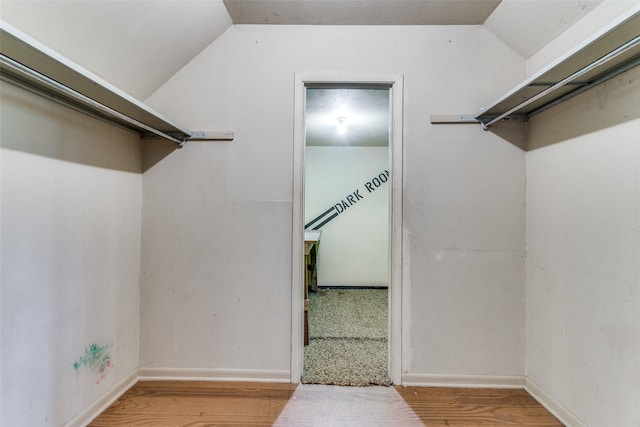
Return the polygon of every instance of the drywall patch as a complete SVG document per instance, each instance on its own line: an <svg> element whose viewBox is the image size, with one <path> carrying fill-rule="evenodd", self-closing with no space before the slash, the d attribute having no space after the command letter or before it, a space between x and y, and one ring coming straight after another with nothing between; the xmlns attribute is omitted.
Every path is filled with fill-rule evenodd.
<svg viewBox="0 0 640 427"><path fill-rule="evenodd" d="M99 345L94 343L85 349L85 354L79 357L73 364L74 369L77 373L82 369L87 369L97 375L96 384L99 384L106 376L108 371L112 366L111 356L110 352L111 344Z"/></svg>

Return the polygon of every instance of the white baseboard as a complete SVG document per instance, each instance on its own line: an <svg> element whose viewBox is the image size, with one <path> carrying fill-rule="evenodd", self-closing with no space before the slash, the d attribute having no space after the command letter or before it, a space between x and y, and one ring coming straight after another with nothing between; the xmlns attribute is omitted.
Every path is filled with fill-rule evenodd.
<svg viewBox="0 0 640 427"><path fill-rule="evenodd" d="M291 382L290 371L260 370L224 369L161 368L139 368L138 372L140 381L160 380L185 381L225 381L248 382L270 382L287 383Z"/></svg>
<svg viewBox="0 0 640 427"><path fill-rule="evenodd" d="M92 421L135 384L138 380L138 370L136 369L129 374L114 386L111 390L88 407L75 417L65 424L65 427L80 427L85 426Z"/></svg>
<svg viewBox="0 0 640 427"><path fill-rule="evenodd" d="M587 425L546 392L532 380L527 377L525 381L525 390L561 422L568 427L587 427Z"/></svg>
<svg viewBox="0 0 640 427"><path fill-rule="evenodd" d="M524 388L525 380L524 376L495 376L473 375L442 375L420 374L404 374L402 377L402 385L409 386L438 387L460 387L483 388Z"/></svg>
<svg viewBox="0 0 640 427"><path fill-rule="evenodd" d="M289 371L261 370L220 369L161 368L140 368L133 371L119 382L106 394L96 401L67 423L64 427L84 427L99 415L128 390L139 381L167 380L178 381L214 381L247 382L268 382L287 383L291 382ZM438 387L506 388L523 388L544 407L568 427L588 427L581 420L568 410L528 377L520 376L448 375L416 374L403 374L402 379L402 385L407 386Z"/></svg>

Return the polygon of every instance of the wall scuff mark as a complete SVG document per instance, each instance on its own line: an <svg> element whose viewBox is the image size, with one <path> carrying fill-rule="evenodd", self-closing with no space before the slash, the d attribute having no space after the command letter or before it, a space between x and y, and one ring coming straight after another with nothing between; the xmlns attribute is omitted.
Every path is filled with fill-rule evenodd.
<svg viewBox="0 0 640 427"><path fill-rule="evenodd" d="M85 349L85 354L81 356L74 362L73 367L77 373L81 368L86 368L99 376L95 383L98 384L106 377L107 370L112 366L111 360L110 349L111 345L109 344L103 345L93 344Z"/></svg>

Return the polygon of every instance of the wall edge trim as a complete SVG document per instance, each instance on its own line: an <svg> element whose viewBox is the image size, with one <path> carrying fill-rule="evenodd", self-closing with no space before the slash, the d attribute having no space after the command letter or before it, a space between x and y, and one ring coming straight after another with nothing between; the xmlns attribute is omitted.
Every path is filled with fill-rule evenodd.
<svg viewBox="0 0 640 427"><path fill-rule="evenodd" d="M587 427L587 425L583 422L563 405L541 388L541 387L528 377L526 377L524 388L528 393L559 420L563 424L568 427Z"/></svg>
<svg viewBox="0 0 640 427"><path fill-rule="evenodd" d="M501 376L479 375L450 375L428 374L403 374L402 379L402 386L409 386L436 387L459 387L482 388L512 388L523 389L525 385L525 376Z"/></svg>
<svg viewBox="0 0 640 427"><path fill-rule="evenodd" d="M63 425L66 427L79 427L86 426L103 412L132 387L138 382L138 369L136 368L121 380L108 392L95 401L65 424Z"/></svg>
<svg viewBox="0 0 640 427"><path fill-rule="evenodd" d="M138 377L139 381L169 380L176 381L222 381L245 382L268 382L291 383L290 371L286 370L257 370L235 369L218 369L196 368L139 368Z"/></svg>
<svg viewBox="0 0 640 427"><path fill-rule="evenodd" d="M267 382L290 383L290 371L282 370L209 369L203 368L139 368L132 371L120 381L108 392L66 423L65 427L80 427L88 424L96 418L139 381L160 381L164 380L183 381L223 381L246 382ZM402 386L441 387L503 388L524 389L537 401L567 427L587 427L587 425L527 376L454 375L424 374L403 374L402 379Z"/></svg>

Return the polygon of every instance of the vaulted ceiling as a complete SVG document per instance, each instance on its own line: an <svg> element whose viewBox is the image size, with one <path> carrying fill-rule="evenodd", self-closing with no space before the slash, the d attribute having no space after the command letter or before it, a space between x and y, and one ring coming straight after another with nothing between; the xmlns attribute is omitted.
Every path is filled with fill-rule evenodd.
<svg viewBox="0 0 640 427"><path fill-rule="evenodd" d="M230 0L223 0L235 24L330 25L481 25L499 4L501 0L428 0L424 1L408 0Z"/></svg>
<svg viewBox="0 0 640 427"><path fill-rule="evenodd" d="M528 58L604 0L153 0L0 0L0 18L141 100L145 99L218 37L234 24L356 25L484 25L520 54L524 58Z"/></svg>

